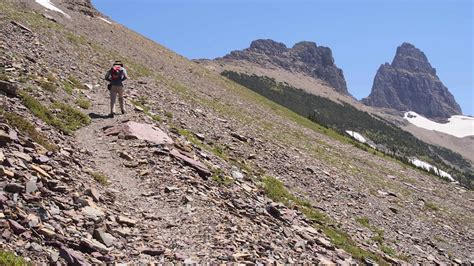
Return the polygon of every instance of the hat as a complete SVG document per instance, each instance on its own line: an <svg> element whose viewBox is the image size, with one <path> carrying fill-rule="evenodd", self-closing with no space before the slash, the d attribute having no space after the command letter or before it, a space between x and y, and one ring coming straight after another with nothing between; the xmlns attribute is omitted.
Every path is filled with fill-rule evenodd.
<svg viewBox="0 0 474 266"><path fill-rule="evenodd" d="M116 60L113 65L119 65L123 67L123 63L119 60Z"/></svg>

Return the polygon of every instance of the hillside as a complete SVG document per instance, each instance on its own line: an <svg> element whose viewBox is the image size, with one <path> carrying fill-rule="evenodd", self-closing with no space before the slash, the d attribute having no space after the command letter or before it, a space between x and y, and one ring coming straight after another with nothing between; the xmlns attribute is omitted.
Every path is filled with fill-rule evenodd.
<svg viewBox="0 0 474 266"><path fill-rule="evenodd" d="M55 262L79 265L109 262L158 262L211 263L226 262L261 263L269 262L290 263L302 262L323 263L377 262L383 264L405 261L412 263L458 263L473 260L473 193L386 157L370 153L354 147L348 139L318 125L211 71L112 21L95 10L87 0L52 1L64 14L52 11L32 2L0 2L0 77L2 111L0 135L1 186L0 199L1 249L35 262ZM121 59L129 71L130 79L126 85L126 114L106 119L108 99L103 77L113 60ZM141 139L114 126L130 127L138 130Z"/></svg>

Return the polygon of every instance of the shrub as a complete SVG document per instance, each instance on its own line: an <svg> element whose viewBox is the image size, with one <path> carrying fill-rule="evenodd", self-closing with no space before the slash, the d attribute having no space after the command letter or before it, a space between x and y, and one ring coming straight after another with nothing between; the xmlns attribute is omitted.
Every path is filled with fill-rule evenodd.
<svg viewBox="0 0 474 266"><path fill-rule="evenodd" d="M25 261L22 257L16 256L14 253L7 251L0 250L0 265L17 266L30 265L29 263Z"/></svg>
<svg viewBox="0 0 474 266"><path fill-rule="evenodd" d="M89 124L90 124L90 117L73 107L61 102L56 102L52 104L52 108L58 109L61 111L56 116L62 121L61 129L69 133Z"/></svg>
<svg viewBox="0 0 474 266"><path fill-rule="evenodd" d="M77 99L76 99L75 103L80 107L84 109L89 109L91 107L91 103L87 98L81 97Z"/></svg>
<svg viewBox="0 0 474 266"><path fill-rule="evenodd" d="M103 185L108 185L108 180L107 176L102 173L96 172L91 172L90 175L99 183Z"/></svg>

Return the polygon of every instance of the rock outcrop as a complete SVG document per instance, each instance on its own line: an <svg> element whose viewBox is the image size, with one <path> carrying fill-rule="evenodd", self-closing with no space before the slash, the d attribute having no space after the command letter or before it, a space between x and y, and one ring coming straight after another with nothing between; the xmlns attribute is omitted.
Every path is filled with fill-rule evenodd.
<svg viewBox="0 0 474 266"><path fill-rule="evenodd" d="M375 77L371 93L368 97L362 100L366 105L391 108L402 111L414 111L427 117L434 118L447 118L453 115L461 114L461 108L456 102L453 96L440 80L436 74L436 70L430 64L424 53L411 44L407 43L403 43L398 49L391 65L387 63L380 66Z"/></svg>
<svg viewBox="0 0 474 266"><path fill-rule="evenodd" d="M333 58L331 49L327 47L318 46L313 42L304 41L297 43L291 48L287 48L285 44L269 40L264 40L260 39L252 42L249 48L238 51L233 51L222 58L216 59L235 60L244 60L258 64L264 67L279 67L285 70L304 74L314 78L322 80L337 91L344 94L349 94L342 70L336 66Z"/></svg>

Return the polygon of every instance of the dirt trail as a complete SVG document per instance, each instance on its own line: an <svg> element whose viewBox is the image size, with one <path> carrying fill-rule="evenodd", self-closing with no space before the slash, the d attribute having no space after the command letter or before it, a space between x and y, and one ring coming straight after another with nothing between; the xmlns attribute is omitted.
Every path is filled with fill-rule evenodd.
<svg viewBox="0 0 474 266"><path fill-rule="evenodd" d="M108 91L100 87L92 91L91 98L92 106L89 112L92 120L90 125L79 130L76 134L76 138L79 149L85 149L90 152L90 160L96 169L108 177L111 183L109 188L120 192L120 197L118 197L118 203L123 206L130 206L129 203L137 202L134 198L141 194L140 184L135 177L135 172L123 166L118 154L120 150L114 138L109 138L103 134L103 128L116 125L132 117L129 107L128 110L129 112L123 115L119 114L112 118L108 118L109 108L109 98ZM115 112L120 110L117 102Z"/></svg>

